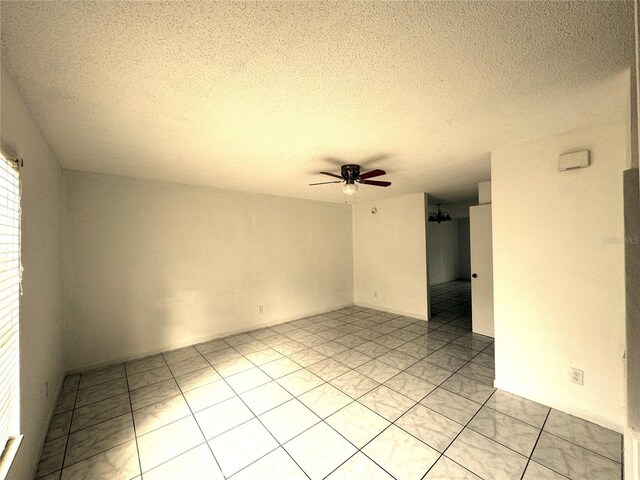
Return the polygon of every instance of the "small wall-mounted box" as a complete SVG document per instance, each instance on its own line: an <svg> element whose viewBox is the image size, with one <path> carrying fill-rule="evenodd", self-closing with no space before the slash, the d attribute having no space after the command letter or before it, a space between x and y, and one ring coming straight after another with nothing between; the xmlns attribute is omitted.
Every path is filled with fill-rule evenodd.
<svg viewBox="0 0 640 480"><path fill-rule="evenodd" d="M561 171L579 168L584 168L590 166L590 152L587 150L583 151L565 154L558 157L558 170Z"/></svg>

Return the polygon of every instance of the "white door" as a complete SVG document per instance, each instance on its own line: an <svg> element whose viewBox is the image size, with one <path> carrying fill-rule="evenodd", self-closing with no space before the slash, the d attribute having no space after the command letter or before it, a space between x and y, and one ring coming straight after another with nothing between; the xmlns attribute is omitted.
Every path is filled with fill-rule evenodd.
<svg viewBox="0 0 640 480"><path fill-rule="evenodd" d="M494 332L493 282L492 241L492 218L491 203L470 207L470 239L472 282L471 286L472 296L472 328L473 332L493 337Z"/></svg>

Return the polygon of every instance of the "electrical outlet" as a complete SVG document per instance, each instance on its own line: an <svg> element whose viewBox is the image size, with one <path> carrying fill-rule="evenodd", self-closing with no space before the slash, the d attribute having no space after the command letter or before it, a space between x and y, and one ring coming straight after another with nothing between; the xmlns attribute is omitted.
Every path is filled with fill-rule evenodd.
<svg viewBox="0 0 640 480"><path fill-rule="evenodd" d="M46 382L44 384L44 392L45 398L48 398L49 396L49 384L50 383Z"/></svg>
<svg viewBox="0 0 640 480"><path fill-rule="evenodd" d="M571 383L577 384L582 386L583 384L584 386L584 371L576 368L571 367L569 370L570 378Z"/></svg>
<svg viewBox="0 0 640 480"><path fill-rule="evenodd" d="M373 293L374 298L377 298L378 294L377 290L376 292L375 290Z"/></svg>
<svg viewBox="0 0 640 480"><path fill-rule="evenodd" d="M264 305L259 305L259 313L261 313L261 315L264 311Z"/></svg>

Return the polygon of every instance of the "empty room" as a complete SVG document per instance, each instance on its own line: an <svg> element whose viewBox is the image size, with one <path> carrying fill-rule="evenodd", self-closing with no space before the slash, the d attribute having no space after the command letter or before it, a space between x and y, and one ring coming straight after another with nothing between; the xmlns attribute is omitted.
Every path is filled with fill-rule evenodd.
<svg viewBox="0 0 640 480"><path fill-rule="evenodd" d="M0 480L257 480L623 480L640 480L640 215L638 155L638 8L637 1L258 1L0 1Z"/></svg>

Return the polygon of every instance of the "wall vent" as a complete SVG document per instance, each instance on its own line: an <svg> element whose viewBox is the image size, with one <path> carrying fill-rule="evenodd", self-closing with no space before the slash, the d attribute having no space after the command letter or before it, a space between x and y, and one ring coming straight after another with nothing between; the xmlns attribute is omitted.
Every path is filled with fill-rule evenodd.
<svg viewBox="0 0 640 480"><path fill-rule="evenodd" d="M588 167L590 164L590 152L587 150L583 151L565 154L558 157L558 170L561 171Z"/></svg>

